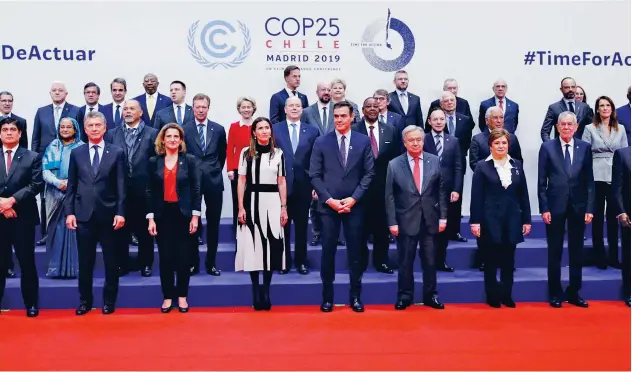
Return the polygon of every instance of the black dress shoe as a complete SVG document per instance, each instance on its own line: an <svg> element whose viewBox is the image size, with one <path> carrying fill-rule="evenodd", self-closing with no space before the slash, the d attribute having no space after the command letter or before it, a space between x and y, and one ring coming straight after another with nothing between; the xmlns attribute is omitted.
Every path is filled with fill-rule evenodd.
<svg viewBox="0 0 632 372"><path fill-rule="evenodd" d="M600 262L595 265L598 269L603 270L607 270L608 265L604 263Z"/></svg>
<svg viewBox="0 0 632 372"><path fill-rule="evenodd" d="M310 272L305 264L302 264L298 266L297 271L300 275L306 275Z"/></svg>
<svg viewBox="0 0 632 372"><path fill-rule="evenodd" d="M321 312L332 312L333 308L333 303L329 301L325 301L321 303L320 308Z"/></svg>
<svg viewBox="0 0 632 372"><path fill-rule="evenodd" d="M115 312L115 305L111 303L105 303L107 304L103 305L102 312L104 314L111 314Z"/></svg>
<svg viewBox="0 0 632 372"><path fill-rule="evenodd" d="M283 269L285 270L280 270L279 273L280 275L284 275L289 274L290 270L291 269Z"/></svg>
<svg viewBox="0 0 632 372"><path fill-rule="evenodd" d="M466 238L459 233L455 234L450 240L456 241L459 242L466 242L468 241L467 238Z"/></svg>
<svg viewBox="0 0 632 372"><path fill-rule="evenodd" d="M343 240L338 240L337 243L338 246L345 246L346 244L347 243Z"/></svg>
<svg viewBox="0 0 632 372"><path fill-rule="evenodd" d="M404 310L411 305L411 304L410 300L406 300L400 299L395 303L395 310Z"/></svg>
<svg viewBox="0 0 632 372"><path fill-rule="evenodd" d="M395 272L386 264L381 264L375 267L378 272L380 272L388 274L392 274Z"/></svg>
<svg viewBox="0 0 632 372"><path fill-rule="evenodd" d="M364 312L364 306L360 299L356 297L355 297L351 299L350 304L351 309L355 312Z"/></svg>
<svg viewBox="0 0 632 372"><path fill-rule="evenodd" d="M560 308L562 307L561 300L558 298L560 297L553 297L549 299L549 305L552 307L556 308Z"/></svg>
<svg viewBox="0 0 632 372"><path fill-rule="evenodd" d="M199 266L191 266L190 269L190 273L192 276L195 275L199 274L200 270L199 271Z"/></svg>
<svg viewBox="0 0 632 372"><path fill-rule="evenodd" d="M13 269L8 269L5 275L7 279L8 278L15 278L16 276L16 275Z"/></svg>
<svg viewBox="0 0 632 372"><path fill-rule="evenodd" d="M447 263L443 262L445 263L439 264L437 265L436 270L438 271L449 272L453 272L455 271L453 267L448 266Z"/></svg>
<svg viewBox="0 0 632 372"><path fill-rule="evenodd" d="M263 310L261 298L262 297L260 291L260 286L257 286L253 285L252 288L253 301L253 305L252 305L255 311L258 311Z"/></svg>
<svg viewBox="0 0 632 372"><path fill-rule="evenodd" d="M26 312L27 317L37 317L39 314L39 309L35 306L31 306Z"/></svg>
<svg viewBox="0 0 632 372"><path fill-rule="evenodd" d="M221 272L214 266L209 269L207 269L207 274L211 275L212 276L220 276L221 274Z"/></svg>
<svg viewBox="0 0 632 372"><path fill-rule="evenodd" d="M84 301L82 301L76 310L76 315L80 316L83 315L84 315L91 311L92 307L92 305Z"/></svg>
<svg viewBox="0 0 632 372"><path fill-rule="evenodd" d="M588 303L577 294L578 295L568 296L567 297L567 302L578 307L586 308L589 307Z"/></svg>
<svg viewBox="0 0 632 372"><path fill-rule="evenodd" d="M47 238L45 234L41 239L36 242L37 247L38 246L42 246L46 245L46 242Z"/></svg>
<svg viewBox="0 0 632 372"><path fill-rule="evenodd" d="M496 308L500 308L501 306L501 305L500 301L493 299L487 299L486 302L490 307Z"/></svg>
<svg viewBox="0 0 632 372"><path fill-rule="evenodd" d="M426 306L436 309L444 309L445 307L443 303L441 303L438 299L438 295L437 297L436 295L432 297L424 300L423 305Z"/></svg>
<svg viewBox="0 0 632 372"><path fill-rule="evenodd" d="M609 266L614 269L621 270L622 268L622 264L618 262L609 262L608 265Z"/></svg>
<svg viewBox="0 0 632 372"><path fill-rule="evenodd" d="M516 304L511 297L508 297L503 299L502 298L501 303L505 306L511 308L515 308L516 306Z"/></svg>
<svg viewBox="0 0 632 372"><path fill-rule="evenodd" d="M316 246L320 244L320 235L316 234L314 234L310 243L311 246Z"/></svg>
<svg viewBox="0 0 632 372"><path fill-rule="evenodd" d="M144 277L151 277L152 275L152 270L149 266L145 266L140 272L141 276Z"/></svg>
<svg viewBox="0 0 632 372"><path fill-rule="evenodd" d="M631 299L629 296L625 301L626 305L629 307L631 307Z"/></svg>

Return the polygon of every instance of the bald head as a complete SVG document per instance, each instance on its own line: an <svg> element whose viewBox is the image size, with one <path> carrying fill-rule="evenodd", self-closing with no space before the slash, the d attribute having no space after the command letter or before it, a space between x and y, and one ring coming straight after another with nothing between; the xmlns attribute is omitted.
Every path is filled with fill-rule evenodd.
<svg viewBox="0 0 632 372"><path fill-rule="evenodd" d="M506 94L508 86L505 80L501 79L497 79L493 84L492 88L496 97L500 98L504 98Z"/></svg>
<svg viewBox="0 0 632 372"><path fill-rule="evenodd" d="M152 95L157 91L159 83L158 78L155 74L151 73L149 73L144 76L143 81L143 86L147 94Z"/></svg>
<svg viewBox="0 0 632 372"><path fill-rule="evenodd" d="M317 90L316 92L320 102L326 105L330 102L331 98L331 83L327 82L319 82L317 85Z"/></svg>

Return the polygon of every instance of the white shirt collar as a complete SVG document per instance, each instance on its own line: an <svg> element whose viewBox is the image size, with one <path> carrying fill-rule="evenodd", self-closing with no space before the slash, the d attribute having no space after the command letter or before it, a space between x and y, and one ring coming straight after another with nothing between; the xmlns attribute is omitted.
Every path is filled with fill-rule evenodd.
<svg viewBox="0 0 632 372"><path fill-rule="evenodd" d="M285 88L286 92L287 92L289 97L294 97L293 91L286 87ZM298 88L296 88L296 97L300 96L299 95Z"/></svg>
<svg viewBox="0 0 632 372"><path fill-rule="evenodd" d="M239 121L239 125L240 127L245 126L252 125L250 124L245 123L241 118ZM196 120L197 122L197 119Z"/></svg>
<svg viewBox="0 0 632 372"><path fill-rule="evenodd" d="M17 145L12 148L9 148L4 145L2 146L3 148L3 154L7 152L9 150L11 150L13 155L15 154L19 146L19 142Z"/></svg>
<svg viewBox="0 0 632 372"><path fill-rule="evenodd" d="M133 127L129 126L126 122L125 125L126 129L130 129ZM132 128L139 129L140 125L140 120L137 126L136 124L136 126L134 127Z"/></svg>
<svg viewBox="0 0 632 372"><path fill-rule="evenodd" d="M490 154L486 159L486 161L492 160L495 168L501 168L510 169L514 167L511 164L512 157L508 154L505 156L507 156L507 160L506 163L502 164L498 161L494 159L492 155Z"/></svg>
<svg viewBox="0 0 632 372"><path fill-rule="evenodd" d="M153 98L157 98L158 96L158 92L156 91L155 93L150 95L151 94L145 93L146 98L153 97Z"/></svg>
<svg viewBox="0 0 632 372"><path fill-rule="evenodd" d="M574 137L571 137L571 138L570 142L566 143L561 137L559 137L561 145L564 150L566 144L569 144L571 148L574 146Z"/></svg>
<svg viewBox="0 0 632 372"><path fill-rule="evenodd" d="M291 124L296 124L298 128L300 125L300 118L299 120L293 121L288 118L286 118L286 119L288 126L291 126Z"/></svg>
<svg viewBox="0 0 632 372"><path fill-rule="evenodd" d="M407 97L407 92L406 90L402 91L403 90L396 89L397 95L399 97L401 97L402 94L405 94Z"/></svg>
<svg viewBox="0 0 632 372"><path fill-rule="evenodd" d="M181 108L181 110L185 108L186 104L184 102L179 104L173 103L173 106L174 110L177 110L177 107L180 106Z"/></svg>
<svg viewBox="0 0 632 372"><path fill-rule="evenodd" d="M95 144L89 141L88 142L89 148L91 149L96 145L100 148L104 148L105 144L104 140L102 138L101 141L99 143Z"/></svg>
<svg viewBox="0 0 632 372"><path fill-rule="evenodd" d="M412 156L409 152L406 152L407 156L407 158L409 162L414 161L414 158ZM423 160L423 152L419 155L419 158L422 162Z"/></svg>
<svg viewBox="0 0 632 372"><path fill-rule="evenodd" d="M490 154L486 159L485 161L494 160L492 155ZM512 160L513 160L509 154L505 155L507 156L508 162Z"/></svg>

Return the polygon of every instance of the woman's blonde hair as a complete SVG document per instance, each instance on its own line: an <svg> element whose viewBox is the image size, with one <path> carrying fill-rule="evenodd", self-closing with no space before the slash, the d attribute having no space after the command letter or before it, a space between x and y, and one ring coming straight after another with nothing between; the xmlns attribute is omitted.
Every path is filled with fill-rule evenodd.
<svg viewBox="0 0 632 372"><path fill-rule="evenodd" d="M175 123L171 123L164 126L160 131L157 136L155 143L155 150L158 155L164 156L166 153L164 142L164 138L167 130L171 129L175 129L178 131L181 141L179 148L179 152L186 153L186 145L184 139L184 132L181 126Z"/></svg>

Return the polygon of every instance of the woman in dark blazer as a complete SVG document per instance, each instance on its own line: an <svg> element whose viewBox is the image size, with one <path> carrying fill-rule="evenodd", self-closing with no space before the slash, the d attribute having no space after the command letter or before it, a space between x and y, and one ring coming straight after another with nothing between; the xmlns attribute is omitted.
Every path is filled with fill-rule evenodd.
<svg viewBox="0 0 632 372"><path fill-rule="evenodd" d="M524 241L523 236L529 234L531 227L531 218L530 205L525 174L521 162L511 158L508 154L510 139L509 133L503 129L495 129L490 133L488 143L492 154L484 160L479 161L475 169L472 182L472 195L478 196L471 199L470 214L471 231L477 238L481 238L485 265L484 274L486 301L491 307L499 308L501 303L508 307L515 307L516 305L512 298L513 273L516 245ZM499 268L501 283L498 282L496 276Z"/></svg>
<svg viewBox="0 0 632 372"><path fill-rule="evenodd" d="M190 276L189 266L190 260L187 242L194 243L190 236L195 234L198 228L201 206L200 175L195 156L186 154L183 129L174 122L163 127L158 134L155 144L157 156L150 158L149 165L150 180L146 188L147 215L149 233L156 238L158 244L160 265L160 278L164 301L161 307L163 314L171 311L173 300L177 296L179 312L188 312L189 307L187 299ZM173 281L176 272L177 282Z"/></svg>

